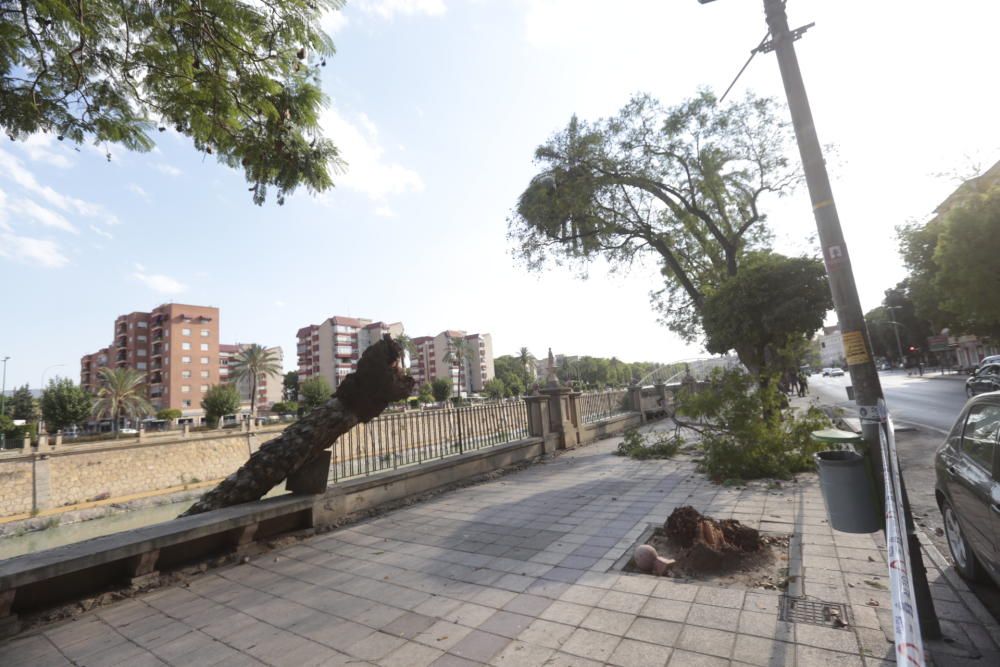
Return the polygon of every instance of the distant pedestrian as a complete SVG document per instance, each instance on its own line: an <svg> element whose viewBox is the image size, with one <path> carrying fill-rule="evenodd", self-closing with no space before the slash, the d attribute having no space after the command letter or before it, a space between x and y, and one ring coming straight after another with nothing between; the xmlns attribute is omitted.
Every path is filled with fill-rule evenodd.
<svg viewBox="0 0 1000 667"><path fill-rule="evenodd" d="M800 371L797 376L798 392L798 397L804 397L808 392L808 381L806 375L804 371Z"/></svg>

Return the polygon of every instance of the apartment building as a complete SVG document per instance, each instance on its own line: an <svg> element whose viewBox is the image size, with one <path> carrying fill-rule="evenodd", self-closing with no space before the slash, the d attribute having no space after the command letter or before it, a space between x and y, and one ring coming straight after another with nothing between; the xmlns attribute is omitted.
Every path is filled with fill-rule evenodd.
<svg viewBox="0 0 1000 667"><path fill-rule="evenodd" d="M155 409L177 408L186 416L201 416L201 396L214 384L220 383L219 366L219 312L218 308L184 304L164 304L148 312L135 312L115 318L113 344L81 359L81 385L95 393L98 388L98 371L103 366L134 369L146 374L147 396Z"/></svg>
<svg viewBox="0 0 1000 667"><path fill-rule="evenodd" d="M438 378L442 378L452 381L452 395L457 396L482 391L486 382L495 377L491 335L487 334L467 334L463 331L455 330L446 330L433 337L425 336L412 339L415 351L411 359L410 373L415 377L417 387ZM460 363L455 341L464 341L465 357Z"/></svg>
<svg viewBox="0 0 1000 667"><path fill-rule="evenodd" d="M324 377L334 391L344 377L357 369L357 363L364 350L388 332L395 338L403 334L403 326L400 322L393 323L341 316L332 316L319 325L309 325L297 331L297 348L298 370L300 382L316 377Z"/></svg>
<svg viewBox="0 0 1000 667"><path fill-rule="evenodd" d="M267 375L263 374L258 379L256 405L258 413L269 410L273 404L282 400L284 374ZM233 363L234 358L248 345L244 344L219 344L219 370L220 382L226 382L231 381L229 366ZM242 378L235 383L241 398L241 406L246 413L250 413L251 389L250 378ZM272 353L277 360L279 366L283 367L283 351L281 347L269 347L265 349Z"/></svg>

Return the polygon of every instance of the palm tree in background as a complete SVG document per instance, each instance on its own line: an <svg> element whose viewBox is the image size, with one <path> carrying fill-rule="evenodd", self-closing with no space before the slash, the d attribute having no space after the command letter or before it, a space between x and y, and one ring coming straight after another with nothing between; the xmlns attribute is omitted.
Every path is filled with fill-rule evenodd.
<svg viewBox="0 0 1000 667"><path fill-rule="evenodd" d="M407 352L412 363L413 359L416 354L416 347L411 337L410 337L405 334L401 334L395 338L395 339L403 349L403 350Z"/></svg>
<svg viewBox="0 0 1000 667"><path fill-rule="evenodd" d="M152 413L153 407L145 396L145 374L134 369L102 367L99 371L98 376L101 386L97 393L92 411L97 420L108 416L112 420L115 437L119 436L119 420L123 415L136 421Z"/></svg>
<svg viewBox="0 0 1000 667"><path fill-rule="evenodd" d="M465 379L465 363L468 357L470 351L468 342L463 338L449 338L449 350L446 354L445 359L448 363L457 363L459 370L459 388L458 397L461 398L463 388L467 390Z"/></svg>
<svg viewBox="0 0 1000 667"><path fill-rule="evenodd" d="M534 378L535 373L529 370L530 365L536 360L526 347L520 347L518 358L521 364L525 374L525 382L527 383Z"/></svg>
<svg viewBox="0 0 1000 667"><path fill-rule="evenodd" d="M257 395L259 383L268 376L276 376L282 374L283 369L278 358L276 349L268 349L256 343L244 346L229 365L230 377L235 383L246 379L250 385L251 419L256 419Z"/></svg>

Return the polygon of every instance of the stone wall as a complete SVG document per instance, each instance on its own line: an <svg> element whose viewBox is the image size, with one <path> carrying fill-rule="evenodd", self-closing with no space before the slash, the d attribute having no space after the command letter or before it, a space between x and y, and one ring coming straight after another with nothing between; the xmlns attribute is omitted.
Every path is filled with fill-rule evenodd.
<svg viewBox="0 0 1000 667"><path fill-rule="evenodd" d="M106 441L76 445L41 446L24 453L0 454L0 518L47 510L95 500L109 500L174 488L194 483L221 479L233 472L263 443L279 434L285 427L277 426L250 433L235 431L214 431L167 438L122 441Z"/></svg>

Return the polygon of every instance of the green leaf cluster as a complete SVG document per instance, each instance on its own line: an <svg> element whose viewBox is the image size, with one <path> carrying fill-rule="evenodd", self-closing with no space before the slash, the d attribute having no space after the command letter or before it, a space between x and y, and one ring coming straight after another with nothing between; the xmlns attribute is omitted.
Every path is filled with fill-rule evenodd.
<svg viewBox="0 0 1000 667"><path fill-rule="evenodd" d="M448 400L452 392L452 383L450 380L443 378L436 378L430 383L433 399L437 402L443 402Z"/></svg>
<svg viewBox="0 0 1000 667"><path fill-rule="evenodd" d="M316 376L305 380L299 384L300 405L307 410L311 410L322 405L332 397L332 389L326 379L321 376Z"/></svg>
<svg viewBox="0 0 1000 667"><path fill-rule="evenodd" d="M42 415L48 432L53 433L83 423L91 414L93 398L80 387L67 378L56 378L49 381L48 385L43 391L40 402Z"/></svg>
<svg viewBox="0 0 1000 667"><path fill-rule="evenodd" d="M214 427L222 417L236 413L239 409L241 401L237 388L231 384L218 384L210 387L205 393L200 404L205 413L205 420L210 427Z"/></svg>
<svg viewBox="0 0 1000 667"><path fill-rule="evenodd" d="M257 204L265 202L269 188L275 188L279 204L300 185L317 192L332 186L332 173L342 165L336 147L320 133L319 116L325 101L320 88L319 71L334 51L332 40L319 28L322 15L341 7L342 0L271 0L264 2L221 0L175 0L122 2L118 0L38 0L31 2L0 2L0 127L14 139L44 131L74 143L120 144L131 150L148 151L154 146L153 133L172 129L192 139L195 147L226 165L243 170Z"/></svg>
<svg viewBox="0 0 1000 667"><path fill-rule="evenodd" d="M665 285L651 296L668 327L692 341L700 331L700 311L705 295L727 278L737 274L745 252L765 246L770 239L763 207L768 197L787 193L801 177L797 168L790 162L791 130L772 100L748 94L743 100L722 105L710 91L703 91L673 107L664 107L649 95L637 94L614 116L589 123L572 117L567 127L535 151L539 171L521 195L507 229L514 253L532 270L549 263L571 263L584 273L591 262L601 259L615 269L625 269L647 256L660 265Z"/></svg>
<svg viewBox="0 0 1000 667"><path fill-rule="evenodd" d="M818 409L811 407L803 412L782 409L783 401L775 382L760 383L758 378L738 370L716 371L711 376L706 387L698 390L684 389L677 394L677 412L687 418L701 422L701 447L704 455L702 466L712 480L772 478L786 479L795 473L814 469L813 454L824 447L812 441L810 432L830 427L829 419Z"/></svg>
<svg viewBox="0 0 1000 667"><path fill-rule="evenodd" d="M679 451L684 442L678 435L664 432L658 432L655 439L651 443L649 437L642 434L637 429L629 429L625 434L615 453L620 456L626 456L637 460L658 459L669 459L674 457Z"/></svg>

